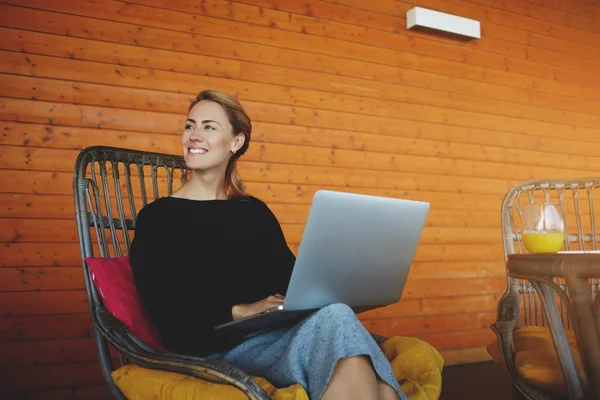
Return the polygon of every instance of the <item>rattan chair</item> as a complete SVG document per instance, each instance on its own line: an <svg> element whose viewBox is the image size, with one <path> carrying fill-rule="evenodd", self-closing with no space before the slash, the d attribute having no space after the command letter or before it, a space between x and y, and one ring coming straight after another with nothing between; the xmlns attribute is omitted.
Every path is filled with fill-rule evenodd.
<svg viewBox="0 0 600 400"><path fill-rule="evenodd" d="M516 389L529 399L552 399L556 397L529 384L520 376L515 364L515 350L513 340L513 332L524 326L547 326L554 325L553 340L561 366L570 398L589 398L589 382L577 370L572 353L567 343L565 329L570 329L574 323L572 301L564 277L569 274L569 268L561 268L567 273L546 280L542 286L533 279L521 279L508 277L507 290L498 305L497 320L491 327L496 334L503 362L514 383ZM595 203L600 195L600 178L589 179L528 181L515 186L506 194L502 207L502 225L505 261L512 254L526 253L522 240L523 229L522 218L524 204L536 202L551 202L556 204L565 221L565 239L563 251L572 253L597 251L599 238L596 225L596 210L600 205ZM596 277L591 279L585 278L584 283L589 282L590 297L589 301L595 305L596 319L600 318L598 314L598 293L600 289L600 280ZM548 322L547 302L543 304L537 290L551 290L544 294L544 298L554 300L560 317ZM599 335L592 321L584 327L579 326L580 329L591 329L590 334ZM581 349L581 343L578 336L578 344Z"/></svg>
<svg viewBox="0 0 600 400"><path fill-rule="evenodd" d="M115 363L111 355L111 345L119 355L117 366L132 363L143 367L180 373L200 378L207 381L235 386L247 394L250 399L266 400L270 398L251 377L239 369L224 362L189 356L161 353L152 349L130 333L127 328L106 309L92 281L90 273L85 261L87 257L119 257L129 254L137 214L144 205L160 197L168 196L185 181L187 169L183 158L179 156L108 147L92 147L82 150L76 161L74 175L74 192L76 215L83 269L89 304L89 311L93 327L93 333L104 378L112 394L118 399L126 398L111 378L111 372L115 370ZM381 344L386 339L373 334L374 339Z"/></svg>

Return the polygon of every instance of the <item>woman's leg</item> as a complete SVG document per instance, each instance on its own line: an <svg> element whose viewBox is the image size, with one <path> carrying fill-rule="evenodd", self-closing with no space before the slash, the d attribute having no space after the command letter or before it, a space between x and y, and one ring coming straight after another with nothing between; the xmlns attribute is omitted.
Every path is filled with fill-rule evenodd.
<svg viewBox="0 0 600 400"><path fill-rule="evenodd" d="M380 390L377 378L367 356L357 356L338 361L324 393L322 399L327 400L346 399L350 400L355 399L376 400L380 399Z"/></svg>
<svg viewBox="0 0 600 400"><path fill-rule="evenodd" d="M351 399L401 400L395 390L384 381L378 380L368 357L364 356L357 356L351 358L343 359L338 362L331 377L322 399L324 400Z"/></svg>
<svg viewBox="0 0 600 400"><path fill-rule="evenodd" d="M387 383L383 381L378 381L379 391L380 400L400 400L400 398L397 393L395 389L394 389Z"/></svg>
<svg viewBox="0 0 600 400"><path fill-rule="evenodd" d="M309 393L310 399L321 399L326 390L343 390L343 386L370 388L375 399L379 398L380 394L387 395L387 387L396 392L400 399L407 400L406 396L402 393L391 366L381 350L349 307L342 304L335 304L321 309L292 327L263 333L251 338L225 354L220 358L236 366L250 374L264 377L277 387L284 387L294 383L300 383ZM399 398L389 397L381 397L386 400ZM387 383L381 386L379 380ZM329 398L336 398L328 394Z"/></svg>

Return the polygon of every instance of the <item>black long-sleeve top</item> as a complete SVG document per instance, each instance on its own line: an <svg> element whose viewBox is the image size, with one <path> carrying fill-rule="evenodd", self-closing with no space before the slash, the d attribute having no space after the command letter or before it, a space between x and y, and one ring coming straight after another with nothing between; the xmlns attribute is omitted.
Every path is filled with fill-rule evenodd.
<svg viewBox="0 0 600 400"><path fill-rule="evenodd" d="M231 334L227 335L214 330L215 326L232 320L232 307L237 304L256 302L275 293L285 294L296 258L289 248L277 219L264 202L252 197L221 200L197 201L165 196L148 205L139 212L130 254L133 275L143 303L166 348L177 353L202 356L228 349L241 342L241 337Z"/></svg>

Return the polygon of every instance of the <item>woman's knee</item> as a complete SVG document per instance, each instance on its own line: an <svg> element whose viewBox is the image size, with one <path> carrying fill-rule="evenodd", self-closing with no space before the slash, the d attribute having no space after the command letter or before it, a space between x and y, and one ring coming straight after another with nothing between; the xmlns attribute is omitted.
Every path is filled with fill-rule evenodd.
<svg viewBox="0 0 600 400"><path fill-rule="evenodd" d="M356 316L354 312L348 305L340 303L336 303L324 307L317 312L319 316L332 320L339 320L356 319Z"/></svg>

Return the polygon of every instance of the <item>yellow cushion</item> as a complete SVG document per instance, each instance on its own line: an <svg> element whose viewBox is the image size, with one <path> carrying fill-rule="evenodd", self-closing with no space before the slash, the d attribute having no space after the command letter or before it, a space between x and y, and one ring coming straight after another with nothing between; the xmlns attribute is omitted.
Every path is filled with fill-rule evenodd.
<svg viewBox="0 0 600 400"><path fill-rule="evenodd" d="M212 383L181 374L144 368L131 364L122 367L112 373L112 377L115 383L129 400L193 400L197 399L208 400L247 400L248 398L243 392L232 386ZM275 400L308 400L308 396L301 385L297 384L281 389L277 389L264 379L254 377L255 381Z"/></svg>
<svg viewBox="0 0 600 400"><path fill-rule="evenodd" d="M229 385L215 384L180 374L143 368L135 365L127 365L113 372L112 377L116 384L129 400L147 399L158 400L213 400L226 399L230 400L247 399L243 392ZM427 343L419 339L402 337L394 337L382 344L382 349L390 361L396 377L400 383L403 390L411 400L435 400L439 398L441 391L441 372L443 365L443 359L437 350ZM308 396L302 387L297 384L284 388L277 389L264 378L254 377L255 381L275 400L308 400Z"/></svg>
<svg viewBox="0 0 600 400"><path fill-rule="evenodd" d="M395 336L389 339L381 346L382 350L390 362L396 378L399 382L404 393L412 400L427 400L438 399L441 393L442 383L442 379L443 359L440 353L432 346L426 342L415 338Z"/></svg>
<svg viewBox="0 0 600 400"><path fill-rule="evenodd" d="M515 349L515 363L518 371L522 378L532 385L553 394L566 395L567 391L564 381L562 370L555 349L550 331L548 327L528 326L513 332L513 338ZM575 363L580 373L584 376L579 352L573 330L567 330L567 337ZM498 343L494 340L487 348L488 352L497 364L503 365Z"/></svg>

